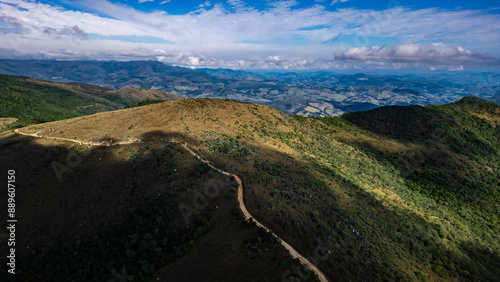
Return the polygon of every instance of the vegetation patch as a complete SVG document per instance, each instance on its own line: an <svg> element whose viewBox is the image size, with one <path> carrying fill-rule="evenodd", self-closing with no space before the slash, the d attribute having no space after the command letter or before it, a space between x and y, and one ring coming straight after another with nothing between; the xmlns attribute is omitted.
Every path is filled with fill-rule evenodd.
<svg viewBox="0 0 500 282"><path fill-rule="evenodd" d="M206 144L210 150L220 155L229 155L235 158L241 158L246 159L252 155L253 155L253 150L245 141L241 141L231 137L227 136L223 136L218 138L205 141Z"/></svg>
<svg viewBox="0 0 500 282"><path fill-rule="evenodd" d="M0 127L0 132L11 130L35 124L43 123L43 121L35 119L26 118L22 118L8 124L1 128Z"/></svg>

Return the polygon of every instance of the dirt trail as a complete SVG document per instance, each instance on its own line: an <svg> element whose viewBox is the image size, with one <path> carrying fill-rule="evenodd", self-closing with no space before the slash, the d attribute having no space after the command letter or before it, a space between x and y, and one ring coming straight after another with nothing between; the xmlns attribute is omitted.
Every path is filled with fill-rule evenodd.
<svg viewBox="0 0 500 282"><path fill-rule="evenodd" d="M324 274L312 263L272 231L256 220L248 211L244 202L243 191L243 185L241 179L236 175L222 170L212 165L208 160L204 159L188 147L187 143L183 143L173 139L163 140L170 143L178 143L189 153L199 160L205 163L213 169L222 174L234 177L238 184L238 200L240 208L247 220L252 219L256 225L266 230L278 238L280 243L287 249L293 258L298 258L301 263L309 268L316 273L321 282L327 282L328 280ZM101 142L88 142L72 139L60 137L40 136L38 135L41 131L34 133L24 133L19 131L19 129L15 129L15 133L40 138L49 138L53 139L73 142L85 145L98 146L108 146L137 143L132 141L108 142L107 141Z"/></svg>
<svg viewBox="0 0 500 282"><path fill-rule="evenodd" d="M318 277L321 282L327 282L326 276L312 263L304 257L297 251L277 235L269 229L255 219L248 211L246 207L244 202L243 191L243 185L241 179L237 175L221 170L210 164L208 160L203 159L197 154L193 151L184 143L184 144L174 140L169 141L171 142L178 143L182 145L185 149L195 157L208 165L213 169L223 174L234 177L238 184L238 200L240 208L245 216L246 220L252 219L255 224L260 227L263 228L278 238L281 244L289 251L290 255L294 258L298 258L301 263L305 265L316 273Z"/></svg>
<svg viewBox="0 0 500 282"><path fill-rule="evenodd" d="M89 142L73 139L61 137L43 136L41 136L38 134L44 130L37 131L36 133L24 133L19 131L19 129L15 129L14 131L19 134L29 136L40 138L47 138L59 140L68 141L81 144L81 145L102 146L122 145L136 143L138 142L130 141L121 141L117 142L109 141L103 141L99 142L89 141Z"/></svg>

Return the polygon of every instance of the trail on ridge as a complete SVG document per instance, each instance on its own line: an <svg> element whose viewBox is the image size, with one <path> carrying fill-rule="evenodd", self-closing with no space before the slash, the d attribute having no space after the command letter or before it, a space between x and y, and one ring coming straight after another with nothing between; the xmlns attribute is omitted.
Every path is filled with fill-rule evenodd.
<svg viewBox="0 0 500 282"><path fill-rule="evenodd" d="M247 209L244 202L243 191L243 186L241 178L234 174L222 170L212 165L208 160L204 159L188 147L187 143L183 143L174 139L170 139L168 140L162 140L167 142L179 144L188 152L196 158L206 164L211 168L222 174L229 176L234 177L238 184L238 198L239 206L244 215L246 220L252 220L257 226L262 228L276 237L280 243L282 245L287 249L293 258L298 258L301 263L309 268L316 273L321 282L327 282L328 280L324 274L311 262L303 256L286 242L277 235L254 218ZM78 143L78 144L94 146L110 146L137 143L137 141L129 141L111 142L107 141L97 142L92 141L88 142L75 139L61 137L41 136L38 135L41 131L34 133L23 133L18 129L14 129L15 133L38 138L47 138Z"/></svg>

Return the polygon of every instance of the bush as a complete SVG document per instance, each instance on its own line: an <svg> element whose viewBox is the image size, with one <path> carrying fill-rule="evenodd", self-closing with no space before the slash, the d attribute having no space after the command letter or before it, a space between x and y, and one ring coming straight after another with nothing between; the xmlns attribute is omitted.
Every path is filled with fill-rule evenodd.
<svg viewBox="0 0 500 282"><path fill-rule="evenodd" d="M235 139L227 136L223 136L214 140L206 141L208 148L212 151L220 155L230 155L234 157L247 157L252 155L252 149L248 146L246 142Z"/></svg>
<svg viewBox="0 0 500 282"><path fill-rule="evenodd" d="M43 123L45 122L37 119L26 118L22 118L12 123L7 125L0 129L0 132L6 131L8 130L12 130L23 127L35 124Z"/></svg>
<svg viewBox="0 0 500 282"><path fill-rule="evenodd" d="M428 279L427 275L426 275L423 273L419 271L415 273L418 279L422 281L428 281Z"/></svg>

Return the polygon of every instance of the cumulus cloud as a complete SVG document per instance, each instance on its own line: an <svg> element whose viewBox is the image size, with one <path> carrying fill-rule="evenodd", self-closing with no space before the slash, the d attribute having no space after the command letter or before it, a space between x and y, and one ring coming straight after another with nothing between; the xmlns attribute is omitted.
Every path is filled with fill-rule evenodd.
<svg viewBox="0 0 500 282"><path fill-rule="evenodd" d="M280 70L309 70L314 69L321 70L345 68L349 68L347 64L339 64L332 59L325 59L297 57L289 57L276 55L265 57L255 57L243 59L228 60L212 57L208 57L196 52L186 52L172 53L166 52L158 56L157 55L157 60L167 64L193 68L224 68L237 69Z"/></svg>
<svg viewBox="0 0 500 282"><path fill-rule="evenodd" d="M210 7L211 6L211 2L207 0L208 1L206 1L198 6L200 8Z"/></svg>
<svg viewBox="0 0 500 282"><path fill-rule="evenodd" d="M17 18L3 14L4 15L0 15L0 22L4 22L9 24L13 26L20 27L22 27L23 26L21 22Z"/></svg>
<svg viewBox="0 0 500 282"><path fill-rule="evenodd" d="M339 52L335 55L335 59L340 60L373 61L390 61L407 63L416 62L445 64L446 65L480 65L499 64L499 60L490 55L480 53L465 49L460 46L448 46L440 43L434 44L398 44L388 48L384 46L360 47L355 47Z"/></svg>
<svg viewBox="0 0 500 282"><path fill-rule="evenodd" d="M233 7L237 9L242 9L247 7L247 5L244 1L240 0L227 0L227 3Z"/></svg>
<svg viewBox="0 0 500 282"><path fill-rule="evenodd" d="M0 0L0 19L8 24L15 24L22 27L26 30L25 33L29 33L32 38L36 40L43 39L43 36L58 34L74 34L84 38L83 26L88 33L93 33L105 35L121 35L138 34L142 32L137 27L117 20L100 17L96 15L74 11L66 10L46 4L35 3L24 1L11 1L17 3L9 5L3 4ZM12 20L5 21L6 17L15 18L15 22Z"/></svg>
<svg viewBox="0 0 500 282"><path fill-rule="evenodd" d="M61 29L57 29L49 27L48 27L41 29L42 33L52 36L60 40L63 35L74 35L82 38L86 38L87 34L81 29L76 25L75 25L71 27L66 27Z"/></svg>
<svg viewBox="0 0 500 282"><path fill-rule="evenodd" d="M303 70L362 69L420 69L458 71L463 70L472 63L462 60L450 65L435 61L401 60L393 60L386 57L377 60L372 57L366 60L330 58L306 57L273 55L261 57L257 56L238 59L224 59L217 56L211 56L198 52L170 51L162 49L153 49L142 47L133 49L129 46L124 46L123 50L105 50L101 47L81 49L76 45L72 48L61 48L29 51L14 49L0 49L0 57L6 56L10 58L48 59L69 60L82 59L127 61L132 60L156 60L171 65L192 68L218 68L266 70ZM491 65L492 61L487 63Z"/></svg>

